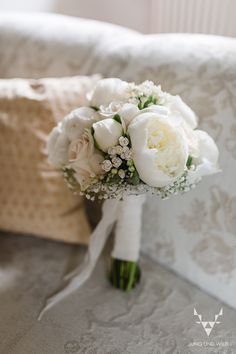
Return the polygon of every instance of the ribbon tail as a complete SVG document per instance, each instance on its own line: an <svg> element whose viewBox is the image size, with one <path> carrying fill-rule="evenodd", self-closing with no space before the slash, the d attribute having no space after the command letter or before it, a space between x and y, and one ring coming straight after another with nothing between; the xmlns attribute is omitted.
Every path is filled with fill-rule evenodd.
<svg viewBox="0 0 236 354"><path fill-rule="evenodd" d="M117 220L118 208L119 203L115 200L108 200L104 202L102 210L103 215L101 220L93 232L91 236L88 252L87 256L82 266L77 267L73 272L69 274L70 279L68 285L63 289L54 295L48 298L45 305L38 316L39 321L47 311L60 301L83 285L90 276L102 251L108 237L116 220Z"/></svg>

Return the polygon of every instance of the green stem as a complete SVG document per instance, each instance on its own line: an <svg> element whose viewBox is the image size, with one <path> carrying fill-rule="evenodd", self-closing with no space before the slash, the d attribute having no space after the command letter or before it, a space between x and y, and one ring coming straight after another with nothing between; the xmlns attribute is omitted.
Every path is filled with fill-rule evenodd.
<svg viewBox="0 0 236 354"><path fill-rule="evenodd" d="M132 263L129 265L130 267L129 279L128 284L126 290L128 291L132 288L132 284L133 285L135 281L135 277L136 267L137 267L136 263Z"/></svg>
<svg viewBox="0 0 236 354"><path fill-rule="evenodd" d="M122 260L118 259L113 259L110 274L110 280L112 285L116 288L121 289L125 291L129 291L133 288L139 283L141 275L141 272L139 266L137 262L127 261Z"/></svg>
<svg viewBox="0 0 236 354"><path fill-rule="evenodd" d="M120 283L121 289L124 289L124 280L123 276L124 272L124 263L122 262L120 266Z"/></svg>

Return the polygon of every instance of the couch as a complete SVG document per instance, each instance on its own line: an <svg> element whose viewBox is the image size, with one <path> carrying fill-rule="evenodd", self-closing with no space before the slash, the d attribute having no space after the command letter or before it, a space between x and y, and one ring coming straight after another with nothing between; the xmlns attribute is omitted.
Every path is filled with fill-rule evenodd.
<svg viewBox="0 0 236 354"><path fill-rule="evenodd" d="M206 180L194 191L179 198L162 201L150 197L146 203L143 221L142 254L143 282L133 293L124 294L110 288L104 274L106 251L91 279L79 290L47 313L41 322L37 322L37 314L47 296L59 287L63 276L74 263L82 260L84 248L1 232L0 237L0 347L2 353L33 354L86 353L119 354L184 353L236 353L235 343L236 313L230 306L236 308L236 189L235 185L236 159L236 100L236 39L213 36L182 34L146 35L110 24L49 14L0 15L0 77L42 77L100 73L105 77L119 77L126 80L139 82L149 79L161 84L163 89L181 96L196 112L199 117L199 125L215 138L220 149L222 173ZM211 336L212 346L201 346L208 338L200 325L195 323L194 307L206 318L212 318L223 306L224 314L221 325L215 327ZM213 346L217 343L226 342L225 347Z"/></svg>

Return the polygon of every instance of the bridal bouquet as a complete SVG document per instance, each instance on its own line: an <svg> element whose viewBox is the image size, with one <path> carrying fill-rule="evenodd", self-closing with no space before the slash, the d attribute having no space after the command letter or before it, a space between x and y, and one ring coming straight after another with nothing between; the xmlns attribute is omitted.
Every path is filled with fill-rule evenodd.
<svg viewBox="0 0 236 354"><path fill-rule="evenodd" d="M140 278L140 270L138 264L141 230L142 206L145 200L145 195L150 194L163 198L189 191L196 186L203 176L218 172L218 150L212 138L205 132L197 129L197 119L195 114L182 100L179 96L173 96L163 91L151 81L146 81L139 85L112 78L100 80L94 89L88 96L88 106L79 108L73 111L53 129L49 137L48 145L49 161L62 170L65 180L72 192L81 194L91 201L96 199L105 200L103 207L103 216L91 238L88 255L84 267L76 270L71 274L69 284L62 292L50 299L48 306L80 286L89 276L101 251L114 223L116 222L115 244L112 254L113 260L110 275L110 280L114 286L126 290L133 288Z"/></svg>

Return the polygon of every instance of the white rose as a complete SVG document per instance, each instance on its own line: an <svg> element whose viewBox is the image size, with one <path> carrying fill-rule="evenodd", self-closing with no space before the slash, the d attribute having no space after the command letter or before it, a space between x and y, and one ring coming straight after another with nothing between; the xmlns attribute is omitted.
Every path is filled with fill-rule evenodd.
<svg viewBox="0 0 236 354"><path fill-rule="evenodd" d="M62 129L65 133L71 142L72 141L76 139L77 139L84 133L85 129L91 128L92 124L98 119L98 115L94 109L87 107L81 107L79 108L74 110L65 117L62 124Z"/></svg>
<svg viewBox="0 0 236 354"><path fill-rule="evenodd" d="M70 144L68 152L69 162L69 167L71 167L76 171L75 176L77 180L80 184L82 188L88 186L90 183L90 179L105 172L102 169L101 164L104 159L103 155L94 147L94 143L92 135L89 131L85 131L80 138L74 141Z"/></svg>
<svg viewBox="0 0 236 354"><path fill-rule="evenodd" d="M128 83L117 78L109 78L107 79L99 80L94 89L90 94L89 98L91 106L97 107L108 105L112 102L123 102L127 101L128 97L128 89L129 85Z"/></svg>
<svg viewBox="0 0 236 354"><path fill-rule="evenodd" d="M70 141L69 140L67 136L62 131L61 127L61 123L53 129L50 134L48 140L47 144L48 158L49 162L56 167L63 167L68 161L68 149Z"/></svg>
<svg viewBox="0 0 236 354"><path fill-rule="evenodd" d="M217 147L213 139L205 132L200 130L199 130L194 131L194 132L198 140L199 152L199 156L193 159L192 163L195 167L194 171L189 171L189 179L193 179L203 177L201 176L213 174L219 172L220 170L218 166L219 152Z"/></svg>
<svg viewBox="0 0 236 354"><path fill-rule="evenodd" d="M105 106L101 105L100 107L99 114L101 117L101 119L107 118L111 118L112 117L120 110L123 105L123 103L117 102L111 102L110 104Z"/></svg>
<svg viewBox="0 0 236 354"><path fill-rule="evenodd" d="M114 146L118 144L119 137L121 136L123 132L122 125L118 122L112 118L108 118L97 122L93 124L94 134L94 138L98 146L102 151L107 152L109 148Z"/></svg>
<svg viewBox="0 0 236 354"><path fill-rule="evenodd" d="M131 140L135 166L142 180L147 184L154 187L162 187L171 183L184 172L189 153L188 146L181 124L181 120L172 115L168 116L167 115L155 112L144 112L133 119L129 126L128 130Z"/></svg>
<svg viewBox="0 0 236 354"><path fill-rule="evenodd" d="M182 100L180 96L176 95L177 96L168 95L167 98L166 106L172 111L176 111L179 112L187 124L193 129L197 128L198 120L196 115L188 105Z"/></svg>

